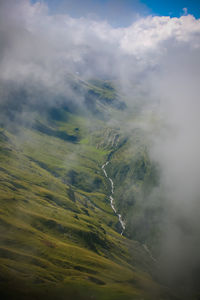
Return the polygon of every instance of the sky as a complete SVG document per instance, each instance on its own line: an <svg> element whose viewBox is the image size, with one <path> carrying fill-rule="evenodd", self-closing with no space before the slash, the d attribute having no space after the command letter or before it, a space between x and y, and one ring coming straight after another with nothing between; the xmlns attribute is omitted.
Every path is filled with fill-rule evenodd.
<svg viewBox="0 0 200 300"><path fill-rule="evenodd" d="M139 16L155 15L160 16L164 16L179 17L185 14L191 14L197 18L200 17L200 0L170 0L166 1L152 0L86 0L82 1L78 0L41 0L48 5L50 13L54 14L57 13L65 13L70 15L73 17L83 17L90 16L94 18L98 18L106 20L110 23L115 26L128 26ZM38 1L36 0L32 0L33 3Z"/></svg>
<svg viewBox="0 0 200 300"><path fill-rule="evenodd" d="M166 16L179 17L184 13L189 12L188 13L193 15L198 18L199 18L200 14L200 1L198 0L169 0L165 1L153 0L145 0L143 1L142 1L150 10L153 14L161 16ZM185 11L184 7L185 8L187 9Z"/></svg>

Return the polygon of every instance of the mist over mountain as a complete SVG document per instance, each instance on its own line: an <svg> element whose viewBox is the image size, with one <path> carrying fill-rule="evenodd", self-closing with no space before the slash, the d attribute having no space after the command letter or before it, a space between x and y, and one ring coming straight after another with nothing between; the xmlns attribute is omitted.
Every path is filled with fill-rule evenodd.
<svg viewBox="0 0 200 300"><path fill-rule="evenodd" d="M57 205L66 203L66 209L76 214L71 223L84 219L82 227L89 221L91 228L82 233L74 227L70 234L65 232L65 225L57 224L52 213L51 220L30 221L34 229L44 233L47 225L49 230L61 232L74 242L80 239L79 243L84 247L108 258L118 257L117 261L124 260L123 266L131 262L127 255L119 253L109 254L120 237L120 221L113 218L108 196L111 190L100 167L109 160L108 173L115 185L114 195L116 206L126 223L125 238L147 247L157 263L156 270L150 272L153 279L173 290L178 289L177 295L170 297L184 297L197 300L199 295L200 249L200 189L199 184L200 162L198 158L200 143L199 135L200 121L199 117L200 73L200 20L185 12L181 17L142 16L141 12L147 9L135 0L136 13L128 17L134 20L130 26L114 26L112 19L112 9L108 10L104 20L96 15L96 6L93 14L87 14L87 5L76 12L76 3L71 7L68 2L62 4L65 11L69 10L69 14L62 12L60 7L56 13L52 13L45 2L32 3L27 0L9 0L0 2L0 108L2 180L10 182L3 184L1 199L3 203L11 197L32 197L38 201L54 202L60 189L64 191L66 183L69 199L65 199L64 193L58 197ZM46 183L36 193L27 186L21 195L17 186L10 188L16 178L24 181L26 176L15 175L14 161L18 161L19 154L24 170L32 163ZM95 223L98 218L107 220L100 231ZM15 153L7 170L5 164L11 153ZM98 217L98 213L92 214L97 208L101 210L102 216ZM10 204L6 202L8 206L2 214L8 215ZM89 161L91 169L89 172L84 160ZM104 238L104 231L110 233L109 239ZM2 242L1 247L8 247L10 243ZM47 172L51 177L53 188L48 180ZM122 238L123 247L130 248ZM44 157L46 148L48 159ZM48 195L44 188L51 191ZM59 212L60 219L64 213ZM123 299L138 299L129 297ZM91 229L92 235L87 233ZM80 265L77 270L82 271Z"/></svg>

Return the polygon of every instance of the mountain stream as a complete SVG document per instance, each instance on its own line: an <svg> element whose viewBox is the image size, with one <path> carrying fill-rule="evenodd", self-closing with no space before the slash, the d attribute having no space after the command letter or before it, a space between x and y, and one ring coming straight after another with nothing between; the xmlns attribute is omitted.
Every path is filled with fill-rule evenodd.
<svg viewBox="0 0 200 300"><path fill-rule="evenodd" d="M105 169L105 168L109 163L109 161L106 162L106 163L102 165L102 169L106 178L110 181L111 189L111 195L109 196L110 200L110 203L111 207L116 215L117 215L122 229L121 234L122 236L124 231L126 227L126 226L125 222L122 219L122 218L121 214L118 214L116 208L115 209L114 198L112 196L114 193L114 185L113 181L110 177L109 178L107 173Z"/></svg>
<svg viewBox="0 0 200 300"><path fill-rule="evenodd" d="M121 234L122 236L126 227L126 225L125 221L122 220L122 218L121 214L118 214L116 208L115 209L114 198L112 196L114 193L114 185L113 181L110 177L109 178L107 173L105 169L105 167L111 162L107 161L106 163L102 165L102 169L106 178L110 181L111 189L111 195L109 196L110 200L110 203L111 207L116 215L117 215L122 229ZM145 250L149 255L154 262L156 262L156 260L153 256L150 250L146 244L143 244L143 247Z"/></svg>

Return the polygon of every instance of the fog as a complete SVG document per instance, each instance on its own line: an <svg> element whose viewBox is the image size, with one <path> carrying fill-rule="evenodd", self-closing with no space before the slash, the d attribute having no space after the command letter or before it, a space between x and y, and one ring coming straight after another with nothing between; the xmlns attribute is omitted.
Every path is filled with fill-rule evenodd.
<svg viewBox="0 0 200 300"><path fill-rule="evenodd" d="M196 19L191 15L184 15L179 18L149 16L143 17L133 15L133 23L126 27L116 27L112 26L113 21L109 22L109 12L104 21L97 13L99 9L95 8L95 17L91 14L87 15L85 7L81 17L81 8L78 15L71 16L66 12L69 7L65 6L66 14L50 13L46 4L37 2L33 5L27 0L6 0L0 2L0 102L2 106L8 103L10 108L21 105L20 116L25 119L29 105L57 105L65 99L73 99L79 103L83 103L83 96L75 95L70 82L71 75L86 80L93 78L100 78L118 81L118 87L124 94L128 105L139 99L144 100L148 107L153 104L154 113L158 114L160 121L156 133L152 135L150 154L152 159L161 166L160 183L163 190L166 215L164 222L161 257L162 269L168 281L172 279L181 278L196 284L192 279L198 270L200 261L200 228L199 224L200 212L200 163L199 156L200 140L199 136L200 122L199 114L200 108L199 96L200 92L200 20ZM26 96L23 103L19 102L22 90Z"/></svg>
<svg viewBox="0 0 200 300"><path fill-rule="evenodd" d="M200 145L199 130L200 126L199 115L199 100L200 88L198 83L199 77L199 67L200 60L198 47L193 48L192 44L185 47L176 46L171 49L169 54L162 63L162 74L157 79L159 99L161 100L160 109L161 114L165 123L164 129L160 131L159 137L154 137L154 145L152 149L152 158L158 162L162 170L161 183L166 198L165 203L166 215L164 233L162 240L162 256L161 258L164 269L164 273L168 280L173 284L177 284L177 280L179 280L183 288L189 284L191 289L198 287L199 283L198 279L199 275L200 259L199 255L200 251L200 229L199 225L200 215L200 187L199 183L200 173L200 162L198 156Z"/></svg>

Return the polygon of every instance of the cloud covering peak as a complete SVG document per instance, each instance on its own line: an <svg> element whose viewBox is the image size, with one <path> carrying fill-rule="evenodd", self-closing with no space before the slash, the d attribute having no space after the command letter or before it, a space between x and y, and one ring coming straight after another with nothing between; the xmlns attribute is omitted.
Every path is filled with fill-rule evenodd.
<svg viewBox="0 0 200 300"><path fill-rule="evenodd" d="M178 18L148 16L137 20L129 27L114 28L106 22L83 18L73 18L68 15L48 15L48 9L45 5L38 2L32 4L27 0L13 1L15 0L1 1L1 66L3 70L0 75L6 77L11 77L18 73L21 77L33 74L35 69L42 71L48 70L49 77L51 73L50 68L55 75L55 67L64 72L77 70L83 73L98 72L108 76L112 73L110 66L111 64L115 74L119 65L127 63L127 60L131 60L138 66L140 60L143 66L145 59L146 66L158 63L159 58L168 51L172 45L184 46L183 44L189 45L193 48L199 48L200 21L189 15ZM9 72L9 65L12 65L12 70ZM128 68L129 63L125 66Z"/></svg>

